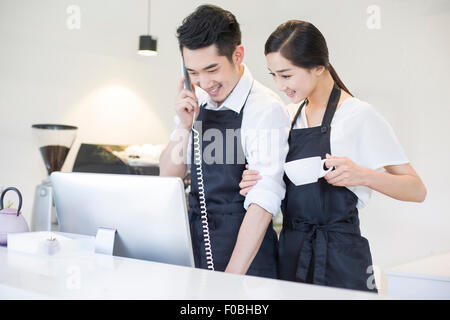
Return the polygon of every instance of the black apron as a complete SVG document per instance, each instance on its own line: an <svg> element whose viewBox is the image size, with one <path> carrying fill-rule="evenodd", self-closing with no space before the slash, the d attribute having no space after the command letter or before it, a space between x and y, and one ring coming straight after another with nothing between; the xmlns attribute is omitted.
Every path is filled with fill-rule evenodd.
<svg viewBox="0 0 450 320"><path fill-rule="evenodd" d="M223 150L215 150L216 154L222 152L223 163L205 163L204 151L215 139L208 141L200 139L202 154L202 167L212 253L214 264L214 269L218 271L224 271L231 257L236 242L240 227L246 212L243 205L245 198L239 193L240 189L239 185L246 164L245 157L239 161L239 155L243 155L240 132L244 108L248 98L248 95L239 114L231 110L215 111L201 107L196 126L201 123L201 131L199 130L201 136L210 129L219 130L223 138ZM189 196L189 217L195 264L199 268L207 269L206 257L201 219L200 206L194 149L194 134L192 134L191 179L191 190ZM253 275L273 278L277 278L277 249L278 241L271 222L267 230L260 248L246 275ZM233 151L230 147L230 143L226 143L227 129L238 130L239 134L234 137ZM230 161L230 152L234 152L234 160Z"/></svg>
<svg viewBox="0 0 450 320"><path fill-rule="evenodd" d="M285 175L286 195L282 203L283 227L280 237L279 248L279 270L281 279L337 287L377 292L374 286L372 260L368 241L360 233L358 213L356 206L358 199L356 195L345 187L337 187L330 184L323 177L314 183L297 186ZM301 105L292 123L289 139L289 151L287 155L286 162L309 157L319 156L325 160L326 153L331 154L330 143L331 122L337 107L340 96L340 89L334 84L321 126L301 129L292 129L306 102Z"/></svg>

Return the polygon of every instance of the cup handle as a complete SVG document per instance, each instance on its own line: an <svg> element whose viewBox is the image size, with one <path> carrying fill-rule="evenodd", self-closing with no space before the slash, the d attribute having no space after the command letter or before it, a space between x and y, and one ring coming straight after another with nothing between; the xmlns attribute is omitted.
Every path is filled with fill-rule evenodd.
<svg viewBox="0 0 450 320"><path fill-rule="evenodd" d="M321 165L320 170L321 168L320 174L320 178L324 177L327 173L335 169L334 167L331 167L327 169L323 169L325 168L325 161L326 163L327 159L322 159L321 161Z"/></svg>

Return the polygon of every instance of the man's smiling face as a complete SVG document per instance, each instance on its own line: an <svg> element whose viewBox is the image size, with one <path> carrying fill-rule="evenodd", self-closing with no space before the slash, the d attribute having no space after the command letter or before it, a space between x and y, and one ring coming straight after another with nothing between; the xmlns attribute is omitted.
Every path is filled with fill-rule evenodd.
<svg viewBox="0 0 450 320"><path fill-rule="evenodd" d="M218 55L218 51L216 45L211 45L207 47L193 50L187 48L183 48L183 55L186 67L192 83L206 91L214 102L220 106L232 91L239 81L241 74L240 68L243 56L243 46L238 46L232 56L232 62L225 56Z"/></svg>

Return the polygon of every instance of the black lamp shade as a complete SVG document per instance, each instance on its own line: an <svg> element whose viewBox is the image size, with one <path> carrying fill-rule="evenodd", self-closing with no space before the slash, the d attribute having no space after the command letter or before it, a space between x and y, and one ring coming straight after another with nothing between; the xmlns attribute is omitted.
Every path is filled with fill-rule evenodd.
<svg viewBox="0 0 450 320"><path fill-rule="evenodd" d="M152 38L150 35L141 35L139 39L139 54L151 56L152 55L157 55L157 40Z"/></svg>

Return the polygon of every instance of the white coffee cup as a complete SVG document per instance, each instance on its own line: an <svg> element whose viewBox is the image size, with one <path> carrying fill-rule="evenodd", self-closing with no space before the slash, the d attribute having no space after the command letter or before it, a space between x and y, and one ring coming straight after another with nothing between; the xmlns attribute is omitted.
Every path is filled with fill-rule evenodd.
<svg viewBox="0 0 450 320"><path fill-rule="evenodd" d="M284 163L284 169L286 174L291 181L297 186L317 182L319 178L324 177L327 173L333 169L333 167L324 170L324 164L327 159L322 160L320 156L315 156L317 157L312 157L300 159Z"/></svg>

